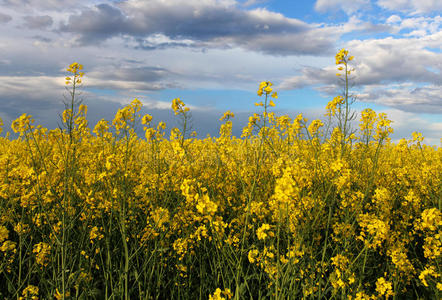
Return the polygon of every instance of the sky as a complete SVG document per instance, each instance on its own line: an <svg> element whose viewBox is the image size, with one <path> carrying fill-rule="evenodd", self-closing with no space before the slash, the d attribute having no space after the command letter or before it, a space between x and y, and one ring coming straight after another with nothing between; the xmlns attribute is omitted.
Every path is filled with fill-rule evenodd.
<svg viewBox="0 0 442 300"><path fill-rule="evenodd" d="M201 137L217 135L221 123L219 119L226 110L234 112L234 133L239 135L250 114L257 111L254 103L260 100L256 92L261 81L271 81L279 96L276 102L275 113L294 117L300 113L310 119L323 117L327 103L340 93L342 85L336 76L335 53L345 47L353 57L352 93L356 95L355 110L359 112L367 107L387 114L395 131L392 139L410 138L413 131L422 132L429 144L440 145L442 136L442 0L327 0L305 1L269 0L78 0L0 0L0 115L6 126L23 113L32 114L37 123L52 129L58 127L64 106L66 69L73 61L83 64L85 74L80 97L89 108L88 118L92 127L102 118L112 121L117 110L137 97L143 104L143 112L153 115L155 122L164 121L171 127L178 124L171 109L171 100L178 97L191 108L193 127Z"/></svg>

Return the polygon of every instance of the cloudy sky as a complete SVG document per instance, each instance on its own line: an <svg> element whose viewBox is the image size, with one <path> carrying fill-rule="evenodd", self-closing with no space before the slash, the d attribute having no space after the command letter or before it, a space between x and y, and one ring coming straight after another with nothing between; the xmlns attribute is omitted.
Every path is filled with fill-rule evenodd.
<svg viewBox="0 0 442 300"><path fill-rule="evenodd" d="M429 143L439 145L442 134L442 0L327 0L305 1L269 0L44 0L0 0L0 116L7 124L25 112L33 115L38 123L51 128L56 128L63 107L64 81L67 66L75 61L84 65L85 74L82 98L89 108L89 119L92 126L101 118L112 120L116 110L136 97L144 103L144 112L151 113L156 121L163 120L173 126L175 122L170 107L171 99L179 97L192 108L194 128L202 135L216 134L220 124L218 120L224 111L231 110L236 113L234 129L238 134L258 99L256 92L260 81L272 80L279 95L276 108L277 113L294 116L301 112L311 118L322 116L327 102L340 92L339 83L335 75L334 54L343 47L355 56L354 65L353 92L358 95L355 109L359 111L367 107L387 113L394 122L395 138L410 137L412 131L422 132Z"/></svg>

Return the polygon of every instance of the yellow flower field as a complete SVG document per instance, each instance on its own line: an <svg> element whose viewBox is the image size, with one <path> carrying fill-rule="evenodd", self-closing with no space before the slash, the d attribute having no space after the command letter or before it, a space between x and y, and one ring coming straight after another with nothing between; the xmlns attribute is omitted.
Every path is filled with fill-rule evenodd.
<svg viewBox="0 0 442 300"><path fill-rule="evenodd" d="M389 137L393 130L387 116L367 109L359 117L351 109L352 99L349 87L351 56L343 49L335 57L344 92L328 103L324 120L307 120L302 116L277 116L271 110L279 100L271 82L261 82L257 93L262 99L240 138L231 135L234 113L228 111L221 117L220 136L198 139L188 132L189 108L179 98L172 100L172 108L184 126L165 133L166 123L160 122L154 127L152 116L140 114L141 102L136 99L117 112L113 121L102 120L92 130L87 122L87 107L76 102L76 90L82 83L82 65L75 63L70 66L66 80L71 98L62 116L63 128L51 130L35 125L30 115L23 115L13 122L12 129L21 136L17 139L0 136L0 299L426 299L440 299L442 292L442 148L423 144L423 136L416 132L411 139L392 144ZM144 128L144 136L137 136L136 128Z"/></svg>

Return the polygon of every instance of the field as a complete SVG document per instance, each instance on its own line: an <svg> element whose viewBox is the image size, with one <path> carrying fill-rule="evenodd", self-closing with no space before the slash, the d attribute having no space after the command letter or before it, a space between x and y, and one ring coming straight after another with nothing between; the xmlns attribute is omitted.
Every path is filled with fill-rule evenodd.
<svg viewBox="0 0 442 300"><path fill-rule="evenodd" d="M172 100L172 108L183 126L166 134L164 122L155 123L150 115L140 115L141 103L137 99L117 112L113 121L102 120L92 130L87 122L87 107L76 102L76 94L83 77L81 65L74 63L67 70L70 75L66 79L71 98L63 114L63 128L51 130L34 125L32 117L25 114L13 122L12 129L21 136L14 140L7 134L0 138L0 299L388 299L440 299L442 291L441 261L442 195L442 148L425 144L421 134L415 132L411 139L392 144L389 137L393 130L387 116L366 108L359 117L351 109L353 99L349 90L350 56L342 49L336 56L337 71L345 91L327 104L324 120L307 120L302 116L276 116L272 111L278 97L270 82L261 82L258 91L257 113L251 116L240 138L231 135L234 113L228 111L222 117L219 137L196 138L188 129L190 110L179 98ZM137 136L136 129L142 127L145 136Z"/></svg>

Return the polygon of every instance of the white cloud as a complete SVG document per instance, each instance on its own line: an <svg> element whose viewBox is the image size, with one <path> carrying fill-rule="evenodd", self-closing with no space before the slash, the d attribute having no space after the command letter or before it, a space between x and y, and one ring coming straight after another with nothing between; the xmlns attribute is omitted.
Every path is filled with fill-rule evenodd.
<svg viewBox="0 0 442 300"><path fill-rule="evenodd" d="M0 76L0 94L3 97L10 97L12 98L21 95L26 95L30 100L35 99L40 99L45 96L48 100L56 98L61 95L59 91L63 91L64 78L60 77L42 76ZM45 85L45 89L41 89L41 85Z"/></svg>
<svg viewBox="0 0 442 300"><path fill-rule="evenodd" d="M439 12L442 10L442 2L439 0L377 0L377 4L383 8L393 11L398 11L408 13L413 15L416 14L421 14Z"/></svg>
<svg viewBox="0 0 442 300"><path fill-rule="evenodd" d="M384 83L401 82L429 83L437 85L441 84L442 54L428 50L427 47L433 47L435 42L441 33L434 35L427 35L421 38L405 38L395 39L390 37L383 39L357 40L353 40L347 43L346 47L356 58L352 64L356 67L354 82L359 85L372 85ZM281 88L287 89L304 87L305 86L319 84L326 84L330 85L336 81L336 66L318 69L309 67L304 67L299 75L287 78L281 83Z"/></svg>
<svg viewBox="0 0 442 300"><path fill-rule="evenodd" d="M354 13L362 8L366 9L370 4L370 0L317 0L314 7L316 11L323 13L329 11L336 11L341 10L349 14Z"/></svg>
<svg viewBox="0 0 442 300"><path fill-rule="evenodd" d="M427 49L432 48L436 40L442 37L442 32L439 33L417 38L394 38L390 37L383 39L355 40L348 42L347 46L356 58L357 80L358 84L375 84L383 82L426 82L434 84L441 84L441 79L440 75L429 71L427 67L431 67L441 71L442 67L442 53L434 52Z"/></svg>
<svg viewBox="0 0 442 300"><path fill-rule="evenodd" d="M432 18L430 17L411 17L402 19L400 23L397 26L398 31L410 29L428 33L429 34L434 34L439 33L442 25L442 16L437 16Z"/></svg>
<svg viewBox="0 0 442 300"><path fill-rule="evenodd" d="M242 4L243 6L247 7L259 4L262 4L267 2L270 0L248 0Z"/></svg>
<svg viewBox="0 0 442 300"><path fill-rule="evenodd" d="M400 22L401 20L401 18L397 15L391 15L388 19L387 17L386 23L392 24L396 24Z"/></svg>
<svg viewBox="0 0 442 300"><path fill-rule="evenodd" d="M437 47L441 47L442 31L432 34L425 32L413 32L417 37L392 38L360 40L350 40L345 47L356 57L352 64L356 70L350 82L357 84L355 88L360 92L359 101L372 102L406 111L433 113L442 113L442 52L428 50ZM298 75L285 78L278 87L282 89L297 89L307 87L314 87L322 93L328 95L337 93L339 85L336 76L336 66L318 68L308 67L302 68Z"/></svg>
<svg viewBox="0 0 442 300"><path fill-rule="evenodd" d="M414 112L420 112L436 114L442 114L442 86L434 85L426 85L418 88L410 84L397 84L399 85L377 86L367 86L358 98L360 100L366 102L371 102L395 108L403 111Z"/></svg>

